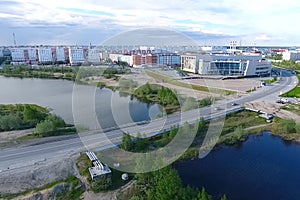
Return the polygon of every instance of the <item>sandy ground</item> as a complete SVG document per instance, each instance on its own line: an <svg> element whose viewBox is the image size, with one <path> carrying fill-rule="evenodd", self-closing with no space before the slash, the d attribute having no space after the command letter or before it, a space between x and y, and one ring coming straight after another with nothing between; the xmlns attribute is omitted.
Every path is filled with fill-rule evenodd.
<svg viewBox="0 0 300 200"><path fill-rule="evenodd" d="M33 129L27 129L25 130L9 131L4 132L0 132L0 143L8 142L8 141L16 139L20 137L25 136L30 134L35 130Z"/></svg>
<svg viewBox="0 0 300 200"><path fill-rule="evenodd" d="M255 86L256 88L260 86L260 81L256 79L246 79L222 80L202 79L194 79L192 80L186 80L182 82L192 83L190 84L192 84L205 86L213 88L218 88L236 91L239 92L246 92L246 91L254 88Z"/></svg>
<svg viewBox="0 0 300 200"><path fill-rule="evenodd" d="M41 162L31 166L25 168L21 168L15 169L5 173L0 173L0 193L16 193L30 189L35 188L41 187L47 184L60 180L64 179L72 175L76 175L77 171L74 168L74 162L78 155L71 155L68 157L62 157L64 158L59 157L55 159L49 160L46 162Z"/></svg>
<svg viewBox="0 0 300 200"><path fill-rule="evenodd" d="M281 118L286 119L292 119L296 121L298 123L300 123L300 116L296 115L296 114L283 109L281 108L286 105L284 105L275 103L266 102L262 101L264 102L255 102L247 104L246 107L247 107L255 109L264 111L268 113L273 114Z"/></svg>

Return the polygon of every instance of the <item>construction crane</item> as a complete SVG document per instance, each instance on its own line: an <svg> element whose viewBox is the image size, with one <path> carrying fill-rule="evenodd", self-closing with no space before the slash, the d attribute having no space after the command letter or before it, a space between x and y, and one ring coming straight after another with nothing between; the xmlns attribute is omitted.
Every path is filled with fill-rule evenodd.
<svg viewBox="0 0 300 200"><path fill-rule="evenodd" d="M13 34L14 46L17 46L16 41L16 37L14 32Z"/></svg>

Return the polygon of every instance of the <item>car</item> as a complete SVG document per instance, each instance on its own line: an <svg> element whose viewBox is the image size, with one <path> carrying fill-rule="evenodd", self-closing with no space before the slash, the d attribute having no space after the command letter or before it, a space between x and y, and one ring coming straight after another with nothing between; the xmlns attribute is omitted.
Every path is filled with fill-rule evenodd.
<svg viewBox="0 0 300 200"><path fill-rule="evenodd" d="M233 106L237 106L238 104L234 102L230 104Z"/></svg>

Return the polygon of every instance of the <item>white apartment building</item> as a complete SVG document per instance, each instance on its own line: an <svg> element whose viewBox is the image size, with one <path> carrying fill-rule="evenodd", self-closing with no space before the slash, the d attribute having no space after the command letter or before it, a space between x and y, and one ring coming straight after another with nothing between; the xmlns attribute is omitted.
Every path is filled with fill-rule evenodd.
<svg viewBox="0 0 300 200"><path fill-rule="evenodd" d="M38 54L39 62L42 63L47 63L52 62L54 61L52 52L52 48L48 47L41 47L39 48L38 49Z"/></svg>
<svg viewBox="0 0 300 200"><path fill-rule="evenodd" d="M292 50L294 51L286 51L282 53L282 59L284 60L288 60L299 61L300 59L300 51L296 50Z"/></svg>
<svg viewBox="0 0 300 200"><path fill-rule="evenodd" d="M12 60L14 63L14 61L17 62L24 62L25 60L24 49L22 48L12 48L11 50L10 48Z"/></svg>
<svg viewBox="0 0 300 200"><path fill-rule="evenodd" d="M123 62L128 62L126 63L130 66L133 66L133 56L131 55L123 55L118 59Z"/></svg>
<svg viewBox="0 0 300 200"><path fill-rule="evenodd" d="M83 48L71 47L70 46L69 53L70 64L73 65L81 64L85 62L84 52Z"/></svg>
<svg viewBox="0 0 300 200"><path fill-rule="evenodd" d="M59 62L65 62L66 60L65 56L65 52L64 47L56 47L56 51L55 49L56 53L56 61Z"/></svg>
<svg viewBox="0 0 300 200"><path fill-rule="evenodd" d="M97 49L88 49L88 62L95 63L100 63L100 51Z"/></svg>

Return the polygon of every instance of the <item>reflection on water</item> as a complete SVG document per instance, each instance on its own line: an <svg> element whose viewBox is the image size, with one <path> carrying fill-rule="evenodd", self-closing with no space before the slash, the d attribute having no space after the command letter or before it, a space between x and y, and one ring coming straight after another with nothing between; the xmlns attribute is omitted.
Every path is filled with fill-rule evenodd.
<svg viewBox="0 0 300 200"><path fill-rule="evenodd" d="M227 194L228 199L234 200L273 199L279 199L300 200L300 176L299 172L300 166L300 146L293 142L284 142L281 138L273 136L265 132L262 136L250 136L248 140L244 143L239 145L239 147L231 146L233 147L224 146L218 147L211 152L208 156L202 159L188 160L174 165L179 172L184 184L200 188L205 187L209 193L214 195L215 198L220 198L222 194Z"/></svg>
<svg viewBox="0 0 300 200"><path fill-rule="evenodd" d="M36 104L53 109L53 112L60 116L69 123L73 123L72 106L72 100L73 82L64 80L39 79L23 78L25 79L0 77L0 103L3 104L28 103ZM132 122L147 120L161 113L160 105L144 103L127 94L121 94L118 92L114 92L108 89L103 89L95 88L95 106L98 120L102 128L105 128ZM81 105L82 113L85 113L84 110L87 105ZM112 107L119 112L116 113L112 113ZM94 87L85 85L81 87Z"/></svg>

